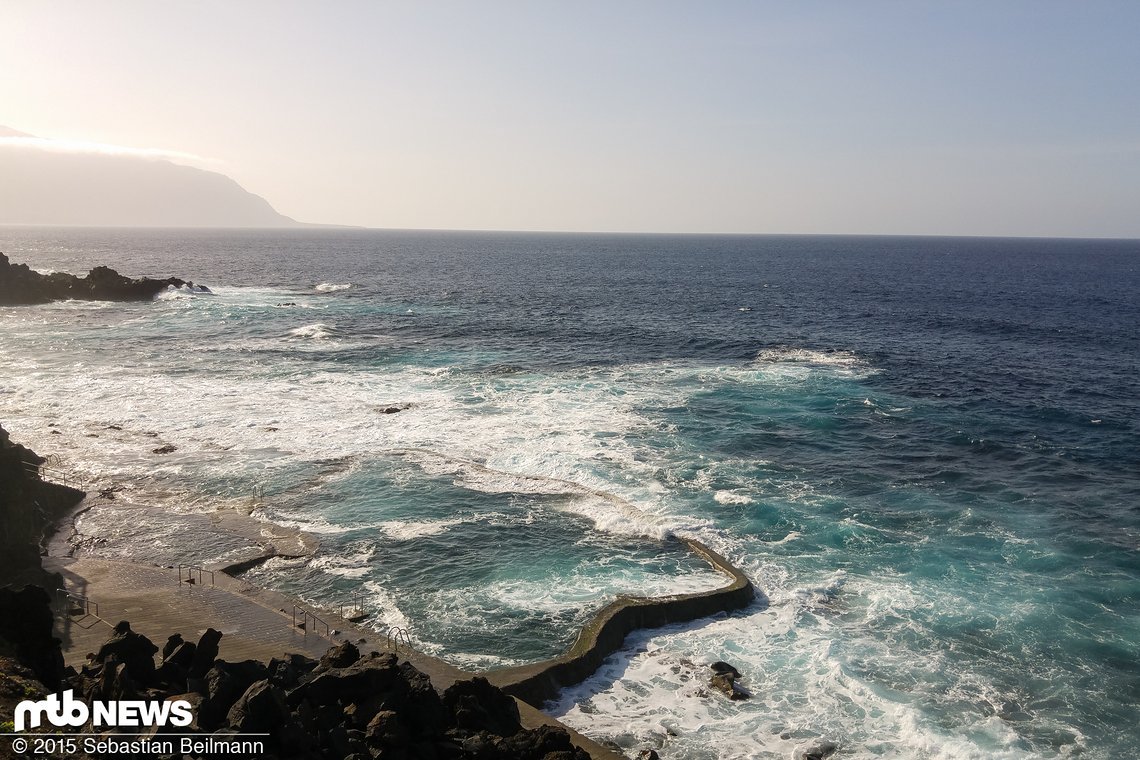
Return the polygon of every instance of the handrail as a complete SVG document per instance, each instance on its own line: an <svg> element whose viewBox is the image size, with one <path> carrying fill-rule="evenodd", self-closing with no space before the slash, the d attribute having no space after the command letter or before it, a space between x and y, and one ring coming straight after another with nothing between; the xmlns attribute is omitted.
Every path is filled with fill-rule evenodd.
<svg viewBox="0 0 1140 760"><path fill-rule="evenodd" d="M71 478L62 468L63 461L58 454L50 454L40 464L24 461L22 465L26 474L37 479L44 480L46 475L51 481L60 483L66 486L71 486Z"/></svg>
<svg viewBox="0 0 1140 760"><path fill-rule="evenodd" d="M59 595L67 602L74 602L78 605L81 605L85 615L92 614L91 609L94 608L94 615L99 618L99 607L98 603L86 597L67 591L64 589L59 589Z"/></svg>
<svg viewBox="0 0 1140 760"><path fill-rule="evenodd" d="M398 653L399 640L402 638L406 647L411 648L411 644L410 637L406 628L398 627L390 627L387 633L387 648L392 650Z"/></svg>
<svg viewBox="0 0 1140 760"><path fill-rule="evenodd" d="M324 636L331 640L332 636L332 630L328 623L314 614L306 608L293 603L292 608L293 627L297 628L301 628L307 637L310 627L309 622L312 621L314 633L320 635L320 626L324 625ZM301 612L301 622L298 624L298 612Z"/></svg>
<svg viewBox="0 0 1140 760"><path fill-rule="evenodd" d="M177 567L179 576L178 580L180 587L184 582L188 585L204 585L204 576L209 575L211 587L215 585L214 572L195 565L187 564L179 564ZM186 570L186 578L183 577L183 570ZM195 580L195 572L198 576Z"/></svg>
<svg viewBox="0 0 1140 760"><path fill-rule="evenodd" d="M364 603L364 594L358 594L349 602L344 603L339 606L339 616L350 621L357 621L365 616Z"/></svg>

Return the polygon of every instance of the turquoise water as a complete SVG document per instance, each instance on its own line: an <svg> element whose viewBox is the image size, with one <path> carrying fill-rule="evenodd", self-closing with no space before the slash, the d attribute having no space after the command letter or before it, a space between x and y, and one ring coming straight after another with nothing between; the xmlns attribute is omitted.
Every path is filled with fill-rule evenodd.
<svg viewBox="0 0 1140 760"><path fill-rule="evenodd" d="M473 669L536 660L564 648L590 613L621 592L660 593L711 587L723 582L670 538L693 534L745 569L765 597L743 613L637 636L594 677L549 708L589 735L674 758L786 757L819 740L837 742L841 758L1126 758L1140 737L1140 439L1137 435L1140 244L1130 241L517 235L376 232L214 233L0 230L0 250L35 267L78 271L100 262L132 274L177 275L210 285L213 297L171 293L151 304L64 304L0 311L1 417L18 438L61 455L74 474L96 485L122 485L119 499L84 520L94 551L162 562L235 556L247 542L219 532L210 515L230 509L313 531L322 549L312 560L274 560L252 576L329 607L364 593L379 625L404 625L420 646ZM731 705L706 692L707 664L719 658L735 663L756 698Z"/></svg>

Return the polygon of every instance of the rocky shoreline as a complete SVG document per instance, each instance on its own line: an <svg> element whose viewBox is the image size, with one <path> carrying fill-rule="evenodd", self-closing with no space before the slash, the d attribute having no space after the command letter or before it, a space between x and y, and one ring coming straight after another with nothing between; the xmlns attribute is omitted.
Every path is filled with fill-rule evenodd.
<svg viewBox="0 0 1140 760"><path fill-rule="evenodd" d="M217 659L222 633L211 628L195 643L174 632L161 649L125 621L118 622L107 640L79 670L64 666L60 640L53 637L54 613L48 589L60 586L40 565L39 545L53 521L83 498L84 492L40 480L38 467L46 460L10 439L0 427L0 518L3 566L0 575L0 713L14 716L17 703L70 689L86 701L150 700L188 703L195 718L177 732L202 736L202 753L164 753L163 729L108 731L101 738L107 742L141 742L134 757L212 757L222 747L226 757L372 758L418 758L468 760L588 760L590 754L572 744L569 733L555 726L523 729L516 701L481 678L457 682L440 694L425 674L389 652L362 655L351 642L341 642L319 660L293 653L265 662L250 660L233 663ZM234 752L234 738L251 733L264 734L254 752ZM18 757L1 746L0 757ZM51 495L54 509L41 506ZM36 583L16 589L17 581ZM113 755L99 752L71 757Z"/></svg>
<svg viewBox="0 0 1140 760"><path fill-rule="evenodd" d="M38 273L25 264L12 264L6 255L0 252L0 306L43 304L58 300L147 301L168 288L188 288L200 293L210 293L208 288L174 277L163 279L141 278L135 279L126 277L107 267L99 266L94 268L83 278L70 274L57 272L49 274Z"/></svg>

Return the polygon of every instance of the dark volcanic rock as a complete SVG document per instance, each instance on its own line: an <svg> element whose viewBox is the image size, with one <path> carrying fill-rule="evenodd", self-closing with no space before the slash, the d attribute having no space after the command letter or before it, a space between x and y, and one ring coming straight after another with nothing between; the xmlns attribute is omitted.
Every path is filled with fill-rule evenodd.
<svg viewBox="0 0 1140 760"><path fill-rule="evenodd" d="M401 674L394 654L381 654L360 659L348 667L314 671L311 678L289 693L290 704L296 704L305 697L316 703L322 704L342 700L346 702L362 701L377 693L391 691Z"/></svg>
<svg viewBox="0 0 1140 760"><path fill-rule="evenodd" d="M723 661L717 661L710 666L715 674L730 674L734 680L740 678L741 676L740 672L732 665Z"/></svg>
<svg viewBox="0 0 1140 760"><path fill-rule="evenodd" d="M17 661L31 670L40 681L50 689L55 690L64 672L64 664L59 640L52 637L53 619L48 593L38 586L27 586L19 591L7 588L0 588L0 647L10 648ZM5 641L10 647L3 647Z"/></svg>
<svg viewBox="0 0 1140 760"><path fill-rule="evenodd" d="M358 648L350 642L346 641L338 645L331 648L320 658L319 665L323 671L332 668L345 668L357 662L360 658L360 654Z"/></svg>
<svg viewBox="0 0 1140 760"><path fill-rule="evenodd" d="M52 582L40 566L39 545L47 529L59 518L83 498L84 492L42 480L40 467L46 460L29 449L11 441L8 433L0 426L0 586L22 586L29 583L48 587Z"/></svg>
<svg viewBox="0 0 1140 760"><path fill-rule="evenodd" d="M797 760L823 760L829 757L837 751L838 745L829 741L821 741L797 754Z"/></svg>
<svg viewBox="0 0 1140 760"><path fill-rule="evenodd" d="M105 664L108 660L113 659L125 665L130 676L136 683L142 686L148 685L154 680L155 672L154 655L160 650L147 637L131 630L129 622L123 620L115 626L113 636L101 646L95 657L96 662Z"/></svg>
<svg viewBox="0 0 1140 760"><path fill-rule="evenodd" d="M444 692L443 701L449 710L454 713L457 728L473 731L486 731L503 736L510 736L518 732L521 727L518 708L513 699L489 683L485 678L478 677L471 680L456 682Z"/></svg>
<svg viewBox="0 0 1140 760"><path fill-rule="evenodd" d="M4 254L0 253L0 305L32 305L67 299L123 301L143 301L152 299L159 293L169 287L195 287L192 283L176 278L157 279L145 278L134 279L123 276L114 270L103 266L95 267L83 279L66 273L41 274L22 264L12 264ZM205 287L198 287L199 292L210 292Z"/></svg>
<svg viewBox="0 0 1140 760"><path fill-rule="evenodd" d="M285 703L284 691L263 679L251 685L234 704L228 712L227 721L230 727L242 733L268 732L289 720L290 715Z"/></svg>
<svg viewBox="0 0 1140 760"><path fill-rule="evenodd" d="M192 659L188 666L187 678L202 678L213 665L219 651L220 641L223 635L221 632L209 627L200 638L195 648Z"/></svg>
<svg viewBox="0 0 1140 760"><path fill-rule="evenodd" d="M205 676L205 695L198 714L199 723L203 729L212 730L221 726L226 720L231 707L255 682L267 680L269 673L265 665L255 660L248 660L236 663L230 663L223 661L216 661Z"/></svg>

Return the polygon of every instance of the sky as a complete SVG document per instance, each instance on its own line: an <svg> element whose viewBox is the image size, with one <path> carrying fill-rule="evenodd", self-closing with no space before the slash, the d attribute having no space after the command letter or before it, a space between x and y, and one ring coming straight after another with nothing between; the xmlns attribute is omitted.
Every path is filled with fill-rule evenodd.
<svg viewBox="0 0 1140 760"><path fill-rule="evenodd" d="M671 232L1000 235L1140 238L1140 2L1120 2L971 2L663 1L297 2L252 0L184 3L0 0L0 124L38 137L140 150L227 174L290 217L309 222L392 228Z"/></svg>

